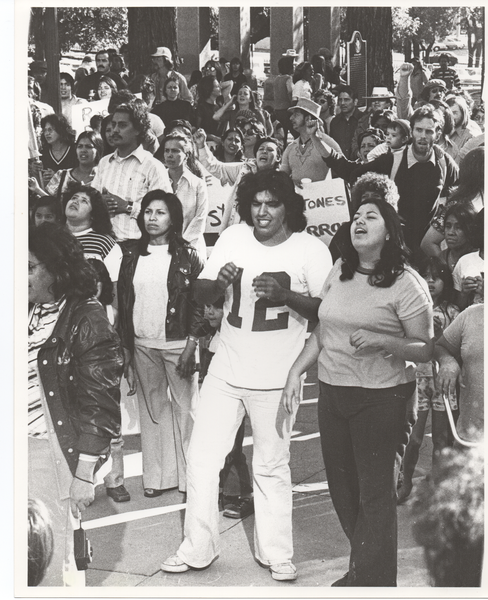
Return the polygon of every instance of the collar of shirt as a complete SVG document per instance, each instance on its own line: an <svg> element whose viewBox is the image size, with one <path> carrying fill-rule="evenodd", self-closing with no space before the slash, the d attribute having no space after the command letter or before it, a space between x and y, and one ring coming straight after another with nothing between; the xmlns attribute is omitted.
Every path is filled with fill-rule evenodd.
<svg viewBox="0 0 488 600"><path fill-rule="evenodd" d="M412 148L412 144L410 144L407 151L407 168L410 168L419 161L414 156ZM435 166L436 162L435 157L435 152L433 148L432 149L431 154L428 160L422 162L430 162L434 164Z"/></svg>
<svg viewBox="0 0 488 600"><path fill-rule="evenodd" d="M70 232L76 237L78 237L89 233L93 231L93 228L91 227L88 228L82 231L76 232Z"/></svg>
<svg viewBox="0 0 488 600"><path fill-rule="evenodd" d="M109 158L109 162L116 160L120 162L124 161L133 156L141 163L143 162L145 156L145 152L141 143L135 150L125 157L120 157L117 148L114 152Z"/></svg>
<svg viewBox="0 0 488 600"><path fill-rule="evenodd" d="M48 315L52 315L59 314L63 309L66 303L66 296L62 296L59 300L53 303L44 303L34 304L29 315L29 326L28 324L29 334L43 327L44 318Z"/></svg>

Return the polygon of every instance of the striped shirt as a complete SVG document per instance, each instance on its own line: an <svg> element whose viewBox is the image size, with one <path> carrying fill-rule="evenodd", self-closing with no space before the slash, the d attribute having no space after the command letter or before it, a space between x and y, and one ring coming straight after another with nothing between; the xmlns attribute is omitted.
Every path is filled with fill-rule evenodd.
<svg viewBox="0 0 488 600"><path fill-rule="evenodd" d="M28 436L46 439L48 438L46 420L41 401L41 385L37 363L37 359L39 350L49 337L53 331L60 314L64 308L66 301L65 296L56 302L51 304L35 304L31 311L29 317L28 334Z"/></svg>
<svg viewBox="0 0 488 600"><path fill-rule="evenodd" d="M109 235L98 233L91 228L80 232L72 232L81 244L83 248L85 259L93 258L102 260L107 268L112 282L118 281L118 277L123 254L121 248L113 238Z"/></svg>
<svg viewBox="0 0 488 600"><path fill-rule="evenodd" d="M150 191L160 189L170 193L172 190L167 171L163 164L156 159L140 145L130 154L126 157L120 157L117 148L113 154L103 157L99 164L97 173L91 185L102 193L105 190L125 200L134 202L130 216L124 213L115 215L112 219L112 224L118 242L130 239L139 239L141 234L136 219L140 211L140 204L145 194Z"/></svg>

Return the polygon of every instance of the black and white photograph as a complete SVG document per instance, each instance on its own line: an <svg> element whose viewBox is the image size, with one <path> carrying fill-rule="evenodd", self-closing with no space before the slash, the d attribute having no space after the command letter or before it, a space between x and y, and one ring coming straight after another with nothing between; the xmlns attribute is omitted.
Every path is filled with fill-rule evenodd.
<svg viewBox="0 0 488 600"><path fill-rule="evenodd" d="M488 580L484 549L484 252L485 7L474 2L458 6L332 6L167 5L153 1L123 6L15 0L15 173L14 422L14 596L35 597L484 597Z"/></svg>

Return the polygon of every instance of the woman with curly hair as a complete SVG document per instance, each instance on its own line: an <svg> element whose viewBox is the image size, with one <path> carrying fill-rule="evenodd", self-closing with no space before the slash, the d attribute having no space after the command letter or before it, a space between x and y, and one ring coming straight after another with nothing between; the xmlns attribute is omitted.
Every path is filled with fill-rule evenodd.
<svg viewBox="0 0 488 600"><path fill-rule="evenodd" d="M177 486L181 493L186 492L186 470L187 452L193 425L193 414L198 398L198 376L195 370L195 351L198 339L204 332L203 308L198 307L193 299L193 285L203 266L200 256L182 237L183 223L183 208L177 195L159 190L147 192L142 201L137 223L141 232L141 238L128 244L125 249L118 286L119 308L119 328L125 355L125 373L132 395L137 389L141 427L144 495L149 498L160 496L164 491Z"/></svg>
<svg viewBox="0 0 488 600"><path fill-rule="evenodd" d="M97 291L95 274L85 259L81 245L65 227L51 223L44 223L29 233L29 290L28 385L28 475L29 497L43 501L51 513L54 538L54 554L42 583L47 586L84 585L84 572L76 569L72 534L80 514L94 499L94 476L109 452L111 439L120 434L120 379L123 368L123 356L119 338L110 324L102 306L94 297Z"/></svg>
<svg viewBox="0 0 488 600"><path fill-rule="evenodd" d="M332 586L396 586L397 564L396 453L404 438L407 402L415 392L415 362L428 362L432 357L434 346L432 303L427 286L418 273L409 267L399 217L395 210L384 198L371 194L362 200L350 223L351 239L341 260L336 261L323 287L319 312L319 323L292 367L283 394L283 402L287 411L292 412L300 398L301 375L318 360L319 391L318 418L322 450L331 497L343 529L351 544L349 571Z"/></svg>
<svg viewBox="0 0 488 600"><path fill-rule="evenodd" d="M56 171L75 167L77 162L75 143L75 133L71 128L67 119L62 115L52 114L45 117L41 120L42 136L41 135L42 147L41 159L42 163L42 180L46 186Z"/></svg>

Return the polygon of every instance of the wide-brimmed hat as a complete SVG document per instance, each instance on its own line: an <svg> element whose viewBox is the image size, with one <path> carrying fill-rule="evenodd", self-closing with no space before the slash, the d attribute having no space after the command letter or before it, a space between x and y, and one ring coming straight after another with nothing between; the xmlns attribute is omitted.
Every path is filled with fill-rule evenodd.
<svg viewBox="0 0 488 600"><path fill-rule="evenodd" d="M364 99L394 99L395 95L390 92L387 88L388 87L373 87L372 93L371 96L364 96Z"/></svg>
<svg viewBox="0 0 488 600"><path fill-rule="evenodd" d="M152 57L165 57L172 61L172 54L169 48L165 47L157 47L157 49L155 53L151 54Z"/></svg>
<svg viewBox="0 0 488 600"><path fill-rule="evenodd" d="M296 53L295 49L287 49L285 53L282 54L282 56L298 57L300 55Z"/></svg>
<svg viewBox="0 0 488 600"><path fill-rule="evenodd" d="M439 87L445 91L447 91L447 87L445 83L442 79L432 79L427 82L422 90L422 91L427 90L429 90L433 88Z"/></svg>
<svg viewBox="0 0 488 600"><path fill-rule="evenodd" d="M321 105L309 99L305 98L299 98L298 103L294 106L288 108L288 111L292 111L298 109L300 109L310 114L321 123L324 123L320 117Z"/></svg>

